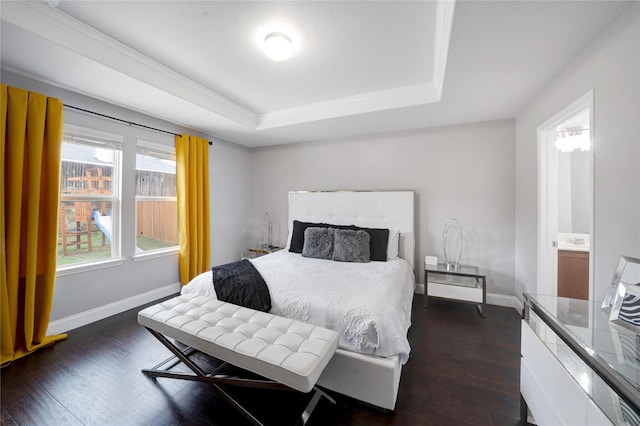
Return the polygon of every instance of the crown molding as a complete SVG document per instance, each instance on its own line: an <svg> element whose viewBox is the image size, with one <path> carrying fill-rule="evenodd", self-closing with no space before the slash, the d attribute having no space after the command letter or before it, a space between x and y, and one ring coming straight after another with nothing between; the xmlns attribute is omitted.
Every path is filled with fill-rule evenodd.
<svg viewBox="0 0 640 426"><path fill-rule="evenodd" d="M440 100L443 88L445 74L452 28L455 8L455 0L448 0L444 1L438 1L436 5L435 33L434 48L434 58L433 79L434 85L438 91L438 100Z"/></svg>
<svg viewBox="0 0 640 426"><path fill-rule="evenodd" d="M57 82L52 81L31 73L11 67L8 67L3 65L1 69L3 71L7 71L21 77L27 78L36 82L48 85L89 98L124 109L132 111L157 119L165 121L186 129L198 130L200 129L193 129L193 126L176 120L172 117L168 117L138 108L129 104L125 104L86 91ZM77 112L78 114L82 114L82 112Z"/></svg>
<svg viewBox="0 0 640 426"><path fill-rule="evenodd" d="M6 21L117 71L164 91L249 128L255 128L257 123L256 114L235 102L147 57L59 10L51 7L43 2L23 1L2 2L2 20Z"/></svg>
<svg viewBox="0 0 640 426"><path fill-rule="evenodd" d="M130 77L232 121L250 130L263 130L380 111L417 106L440 101L441 97L455 6L455 0L437 0L435 19L436 31L435 35L433 80L420 83L365 93L259 114L147 57L86 24L43 2L19 0L2 3L2 20L42 37L80 55ZM47 83L60 86L55 82ZM69 90L78 90L64 86ZM86 92L87 96L96 97Z"/></svg>
<svg viewBox="0 0 640 426"><path fill-rule="evenodd" d="M260 115L257 130L263 130L347 116L420 105L440 101L439 92L433 83L429 82L372 92L315 103Z"/></svg>

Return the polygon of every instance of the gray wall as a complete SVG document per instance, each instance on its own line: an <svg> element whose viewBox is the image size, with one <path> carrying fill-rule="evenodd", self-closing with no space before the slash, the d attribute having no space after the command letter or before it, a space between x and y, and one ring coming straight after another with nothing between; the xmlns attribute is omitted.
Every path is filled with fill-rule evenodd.
<svg viewBox="0 0 640 426"><path fill-rule="evenodd" d="M591 240L595 265L595 300L601 300L612 277L617 260L621 254L640 258L640 4L635 3L516 117L516 292L520 298L522 291L535 292L537 284L537 151L536 128L591 89L595 90L595 140L594 144L595 192L595 230Z"/></svg>
<svg viewBox="0 0 640 426"><path fill-rule="evenodd" d="M592 210L593 193L590 183L590 172L592 169L591 154L588 152L573 152L571 155L571 177L572 231L569 232L586 234L590 233L590 226L593 208Z"/></svg>
<svg viewBox="0 0 640 426"><path fill-rule="evenodd" d="M589 234L592 211L593 192L590 185L590 173L592 169L591 152L575 151L573 152L558 152L558 233L574 233Z"/></svg>
<svg viewBox="0 0 640 426"><path fill-rule="evenodd" d="M425 255L437 255L442 259L441 236L443 227L448 217L456 217L462 224L465 243L462 261L486 267L489 271L488 292L506 295L514 295L514 230L515 226L514 197L514 120L502 120L378 135L354 139L278 146L255 149L251 155L252 178L252 199L247 244L256 244L260 241L262 221L265 211L269 212L274 224L274 241L282 245L286 244L287 228L287 196L289 190L394 190L416 190L416 280L424 282L423 261Z"/></svg>
<svg viewBox="0 0 640 426"><path fill-rule="evenodd" d="M246 241L248 214L251 197L251 151L247 148L231 143L217 140L209 153L211 234L211 250L212 266L218 265L238 260L240 256L240 252Z"/></svg>

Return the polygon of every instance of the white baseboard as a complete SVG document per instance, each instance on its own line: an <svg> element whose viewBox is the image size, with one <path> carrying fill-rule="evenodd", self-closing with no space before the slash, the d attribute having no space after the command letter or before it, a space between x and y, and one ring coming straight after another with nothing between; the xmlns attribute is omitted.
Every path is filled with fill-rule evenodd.
<svg viewBox="0 0 640 426"><path fill-rule="evenodd" d="M513 308L520 314L522 313L523 305L515 296L506 295L500 294L487 293L487 304Z"/></svg>
<svg viewBox="0 0 640 426"><path fill-rule="evenodd" d="M513 308L519 313L521 313L523 308L523 302L514 296L499 294L487 293L486 298L486 302L487 304L500 306ZM416 283L415 293L417 294L424 295L424 284L420 283Z"/></svg>
<svg viewBox="0 0 640 426"><path fill-rule="evenodd" d="M47 335L60 334L123 312L170 295L180 292L180 283L175 283L167 286L121 300L64 318L50 322L48 326Z"/></svg>
<svg viewBox="0 0 640 426"><path fill-rule="evenodd" d="M179 282L170 285L96 308L67 317L54 321L50 322L48 326L47 334L60 334L103 319L167 296L178 293L181 287ZM487 304L514 308L518 313L522 313L523 305L515 296L487 293ZM424 284L417 282L415 292L416 294L424 294Z"/></svg>

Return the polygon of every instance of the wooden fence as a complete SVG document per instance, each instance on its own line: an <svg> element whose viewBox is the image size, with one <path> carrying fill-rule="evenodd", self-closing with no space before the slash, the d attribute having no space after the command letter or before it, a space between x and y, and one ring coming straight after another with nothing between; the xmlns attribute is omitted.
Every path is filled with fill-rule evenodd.
<svg viewBox="0 0 640 426"><path fill-rule="evenodd" d="M178 232L177 201L138 200L137 205L137 231L138 235L157 240L177 244L179 239Z"/></svg>

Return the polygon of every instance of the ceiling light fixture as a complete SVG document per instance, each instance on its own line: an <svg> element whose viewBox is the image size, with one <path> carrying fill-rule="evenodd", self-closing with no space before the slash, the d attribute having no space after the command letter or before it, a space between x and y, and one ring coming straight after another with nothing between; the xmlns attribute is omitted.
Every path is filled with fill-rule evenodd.
<svg viewBox="0 0 640 426"><path fill-rule="evenodd" d="M588 128L581 129L559 129L557 132L557 136L555 144L559 152L572 152L577 150L582 151L589 151L591 146L590 139L590 133Z"/></svg>
<svg viewBox="0 0 640 426"><path fill-rule="evenodd" d="M275 61L283 61L289 58L293 52L293 48L291 40L287 35L279 32L273 32L266 35L264 39L264 51L268 57Z"/></svg>

